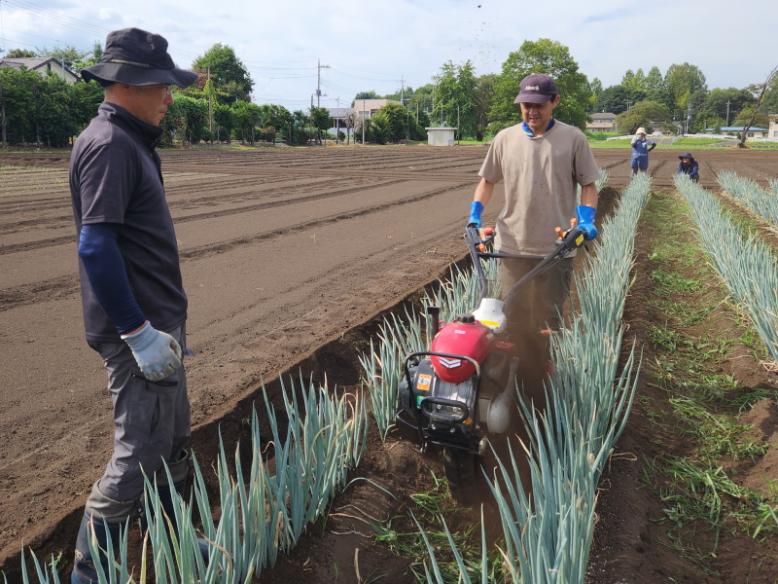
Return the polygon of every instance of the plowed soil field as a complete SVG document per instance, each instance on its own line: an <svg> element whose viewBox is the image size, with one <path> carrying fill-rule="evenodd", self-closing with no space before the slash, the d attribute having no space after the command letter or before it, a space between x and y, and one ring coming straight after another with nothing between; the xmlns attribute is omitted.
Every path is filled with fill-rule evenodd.
<svg viewBox="0 0 778 584"><path fill-rule="evenodd" d="M211 429L267 380L307 359L326 356L316 350L348 337L342 335L413 294L465 255L460 233L486 147L435 148L409 147L225 150L179 150L162 152L166 188L181 252L183 275L190 302L188 374L194 425ZM67 176L68 153L0 154L0 489L0 568L17 555L22 545L72 541L84 498L109 456L111 441L110 406L100 359L83 341L73 222ZM775 154L708 151L700 156L703 185L713 187L715 172L727 169L762 180L778 174ZM597 162L610 173L610 187L625 186L629 175L627 150L596 150ZM670 188L677 152L653 152L651 166L655 188ZM485 217L493 219L502 202L500 187Z"/></svg>

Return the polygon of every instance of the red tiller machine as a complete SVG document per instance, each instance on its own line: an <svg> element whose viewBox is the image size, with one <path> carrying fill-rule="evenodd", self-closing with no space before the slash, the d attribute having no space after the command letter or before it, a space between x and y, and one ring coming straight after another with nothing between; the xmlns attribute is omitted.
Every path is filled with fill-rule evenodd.
<svg viewBox="0 0 778 584"><path fill-rule="evenodd" d="M513 286L505 296L505 302L488 296L488 283L481 260L491 258L508 259L520 256L491 252L494 230L488 228L481 231L470 224L465 231L465 238L480 285L479 306L473 313L455 318L452 322L439 322L439 308L430 305L427 312L428 329L432 334L429 350L411 353L405 357L404 375L399 388L397 422L416 431L423 451L431 444L442 447L447 478L453 489L462 486L473 477L478 457L485 451L487 436L505 435L510 429L510 424L516 404L514 389L519 360L505 334L506 320L502 306L511 302L522 286L539 274L548 270L584 243L584 233L575 226L563 234L555 250Z"/></svg>

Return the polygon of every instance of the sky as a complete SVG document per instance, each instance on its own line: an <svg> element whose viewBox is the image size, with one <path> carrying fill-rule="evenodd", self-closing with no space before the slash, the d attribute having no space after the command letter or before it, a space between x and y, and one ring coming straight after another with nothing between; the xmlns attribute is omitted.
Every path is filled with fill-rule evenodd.
<svg viewBox="0 0 778 584"><path fill-rule="evenodd" d="M187 67L215 43L231 45L254 79L253 100L258 103L278 103L292 110L308 108L317 87L317 62L329 67L321 69L321 106L347 107L358 91L374 90L381 95L398 90L402 85L415 87L432 82L443 63L472 61L478 74L499 72L503 61L525 41L549 38L566 45L588 79L599 78L605 87L619 83L626 70L658 66L664 74L670 64L687 62L697 65L706 76L708 87L741 87L762 81L778 62L778 0L702 1L680 0L608 0L585 2L578 0L327 0L219 0L0 0L0 48L6 51L13 48L37 49L70 46L87 52L111 30L133 26L164 35L177 66Z"/></svg>

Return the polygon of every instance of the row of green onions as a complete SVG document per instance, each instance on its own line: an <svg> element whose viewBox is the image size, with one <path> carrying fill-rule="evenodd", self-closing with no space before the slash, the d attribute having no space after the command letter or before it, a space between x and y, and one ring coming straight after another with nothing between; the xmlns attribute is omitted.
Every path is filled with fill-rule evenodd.
<svg viewBox="0 0 778 584"><path fill-rule="evenodd" d="M156 584L194 582L206 584L250 582L266 568L274 565L279 555L293 548L308 525L325 514L334 496L345 486L348 472L359 464L366 444L368 423L366 403L357 393L334 396L325 383L322 387L302 380L282 385L283 410L286 428L282 429L277 412L264 392L264 414L272 434L272 442L261 442L259 415L254 407L251 418L251 461L242 462L239 445L230 461L220 436L216 473L218 478L218 501L210 501L202 470L195 458L192 497L187 499L172 491L175 517L166 517L161 508L159 489L156 482L146 481L144 497L148 526L143 542L141 565L136 573L132 572L128 552L129 524L123 531L115 553L111 544L107 546L108 570L98 567L99 584L142 583L149 581L152 573ZM59 584L58 557L43 565L31 551L35 574L41 584ZM25 584L33 581L22 554L23 580ZM98 551L94 533L90 543L95 558ZM201 548L202 541L208 545L205 557ZM214 513L214 503L218 511L218 520Z"/></svg>
<svg viewBox="0 0 778 584"><path fill-rule="evenodd" d="M675 186L688 202L697 225L702 243L708 253L712 264L726 284L733 298L748 314L774 362L778 362L778 263L770 247L756 235L745 236L725 214L718 200L710 192L682 176L675 179Z"/></svg>
<svg viewBox="0 0 778 584"><path fill-rule="evenodd" d="M764 189L757 183L751 179L739 175L732 171L723 171L718 176L718 182L721 188L752 211L770 223L778 229L778 182L771 181L771 189Z"/></svg>

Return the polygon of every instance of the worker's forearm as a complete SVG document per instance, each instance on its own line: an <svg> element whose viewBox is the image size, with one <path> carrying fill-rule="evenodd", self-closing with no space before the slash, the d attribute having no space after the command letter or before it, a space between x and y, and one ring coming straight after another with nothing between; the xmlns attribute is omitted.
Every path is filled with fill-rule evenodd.
<svg viewBox="0 0 778 584"><path fill-rule="evenodd" d="M581 193L581 205L597 208L598 202L598 191L595 183L590 183L590 184L582 186Z"/></svg>
<svg viewBox="0 0 778 584"><path fill-rule="evenodd" d="M492 183L483 178L482 177L475 190L474 196L473 200L481 202L484 207L486 207L492 196L494 188L494 183Z"/></svg>

